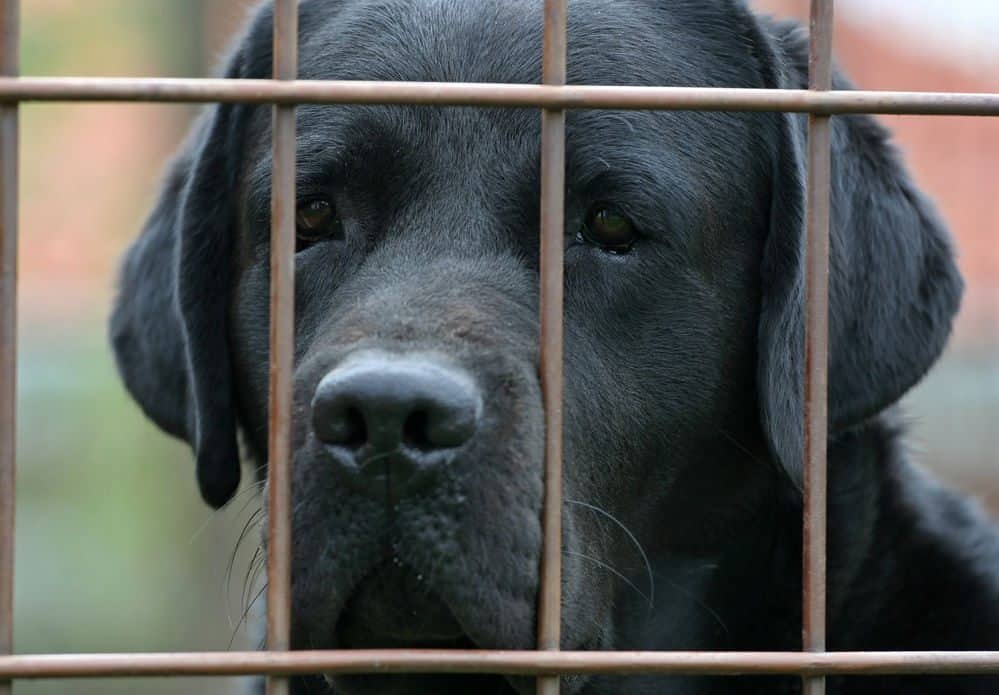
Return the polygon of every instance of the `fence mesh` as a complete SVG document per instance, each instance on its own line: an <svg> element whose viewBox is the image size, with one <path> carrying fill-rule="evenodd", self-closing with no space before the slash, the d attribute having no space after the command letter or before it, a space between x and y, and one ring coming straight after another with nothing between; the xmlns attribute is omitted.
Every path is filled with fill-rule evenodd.
<svg viewBox="0 0 999 695"><path fill-rule="evenodd" d="M826 674L999 674L999 652L825 652L826 450L830 162L830 116L845 113L999 115L999 94L830 91L833 0L811 0L810 90L765 90L658 87L566 86L566 0L545 0L542 85L297 81L297 1L275 0L274 80L18 78L18 0L0 0L0 375L0 695L9 695L14 679L258 674L268 676L268 693L287 693L289 675L312 673L486 673L538 676L538 693L557 694L560 674L789 674L802 676L807 695L824 693ZM32 101L238 102L273 104L274 189L272 202L271 351L268 525L268 652L13 656L13 550L14 526L18 104ZM537 651L406 650L290 651L290 432L294 281L295 139L294 107L299 103L464 105L539 108L542 117L540 359L547 427L544 532ZM805 472L802 652L560 652L562 373L562 249L566 110L585 108L808 112Z"/></svg>

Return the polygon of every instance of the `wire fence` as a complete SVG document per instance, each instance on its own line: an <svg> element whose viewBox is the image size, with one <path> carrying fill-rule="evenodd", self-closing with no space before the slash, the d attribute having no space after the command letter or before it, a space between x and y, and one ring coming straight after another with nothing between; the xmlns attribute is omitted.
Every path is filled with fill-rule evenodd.
<svg viewBox="0 0 999 695"><path fill-rule="evenodd" d="M999 674L999 652L826 652L826 479L830 166L830 117L834 114L860 113L999 116L999 94L831 91L833 0L811 1L810 75L808 91L657 87L565 86L567 0L545 0L542 85L297 81L297 0L275 0L273 80L18 78L18 0L0 0L0 355L0 695L10 695L14 679L258 674L268 676L268 694L288 693L290 675L316 673L484 673L537 676L540 695L558 694L560 674L800 675L806 695L824 694L827 674ZM267 651L260 652L13 656L13 609L17 240L19 104L33 101L241 102L273 105L273 195L272 199L269 469ZM416 650L290 651L290 428L294 313L295 105L300 103L518 107L542 109L541 166L540 370L546 417L544 533L536 651ZM807 182L807 260L803 552L803 652L560 652L562 460L562 354L563 224L566 110L583 108L739 111L787 111L808 113Z"/></svg>

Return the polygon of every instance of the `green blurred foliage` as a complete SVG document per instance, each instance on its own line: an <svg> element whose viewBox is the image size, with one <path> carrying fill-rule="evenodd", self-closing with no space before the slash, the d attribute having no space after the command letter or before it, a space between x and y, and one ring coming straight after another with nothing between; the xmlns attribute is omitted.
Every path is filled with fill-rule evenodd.
<svg viewBox="0 0 999 695"><path fill-rule="evenodd" d="M204 8L220 2L189 0L22 0L22 72L33 75L194 76L201 71L204 61L201 27Z"/></svg>
<svg viewBox="0 0 999 695"><path fill-rule="evenodd" d="M244 577L258 536L252 529L228 572L237 535L260 502L253 494L242 494L231 508L214 514L199 500L189 447L157 430L127 396L116 374L106 339L107 292L83 299L80 311L54 313L37 303L31 290L22 294L19 329L18 460L15 615L16 650L20 653L67 652L222 650L255 646L257 639L239 624ZM206 75L202 14L227 0L22 0L22 71L33 75ZM71 191L60 191L50 175L54 166L78 166L72 158L92 156L89 141L53 160L51 145L87 117L99 125L114 106L25 106L22 121L22 282L75 289L56 273L50 276L28 256L57 231L34 222L33 210L55 209L58 217L68 217L67 234L73 234ZM152 147L137 172L122 172L106 162L91 162L87 174L113 187L114 209L101 210L102 229L87 230L107 238L108 255L119 255L124 241L134 236L158 180L164 157ZM149 693L244 693L246 684L234 679L23 681L15 685L17 695ZM179 138L189 109L131 106L156 129L166 131L164 148ZM96 286L111 286L110 272L97 268ZM114 137L115 121L91 139Z"/></svg>
<svg viewBox="0 0 999 695"><path fill-rule="evenodd" d="M84 302L85 309L56 315L23 302L20 326L16 646L18 653L57 652L222 650L252 646L256 640L235 627L242 608L243 580L257 535L250 531L227 581L227 570L239 531L260 502L251 494L242 494L231 508L214 515L198 499L189 448L159 432L126 395L115 372L104 334L108 303L106 292ZM23 72L36 75L207 75L208 63L222 53L223 40L207 41L200 30L207 12L238 15L246 0L23 0ZM190 110L178 106L25 106L22 151L22 206L36 205L70 219L65 235L74 234L68 191L53 187L51 171L69 166L73 147L53 154L46 146L88 118L98 124L113 111L130 109L160 141L124 172L83 152L79 171L111 189L114 209L101 211L104 227L96 231L114 257L137 231L167 153L178 141ZM907 400L926 461L941 463L940 470L995 503L996 459L993 430L999 407L999 366L992 355L951 354ZM227 679L134 681L22 682L15 685L18 695L242 692L242 685ZM45 241L55 231L43 225L24 225L23 242ZM67 280L31 266L57 293ZM96 140L119 137L115 122L90 136ZM100 266L100 287L111 285L110 271Z"/></svg>
<svg viewBox="0 0 999 695"><path fill-rule="evenodd" d="M253 497L245 494L229 513L212 514L201 504L193 480L190 457L186 445L167 439L146 420L125 395L119 383L99 326L73 326L66 330L43 324L23 327L20 347L19 458L16 581L16 636L18 652L160 651L227 648L234 631L227 620L237 621L244 555L238 560L230 586L235 596L227 596L225 575L238 524L256 507ZM73 687L76 693L137 692L135 683L82 683ZM17 693L64 693L65 683L19 683ZM191 682L162 681L144 686L142 692L191 692ZM208 681L197 692L226 692L224 682ZM245 646L246 635L239 631L236 646Z"/></svg>

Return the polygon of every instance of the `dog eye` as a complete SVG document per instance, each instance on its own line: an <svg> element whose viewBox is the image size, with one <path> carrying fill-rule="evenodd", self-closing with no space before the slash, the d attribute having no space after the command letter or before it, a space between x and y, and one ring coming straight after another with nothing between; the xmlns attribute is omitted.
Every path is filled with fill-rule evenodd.
<svg viewBox="0 0 999 695"><path fill-rule="evenodd" d="M589 213L579 233L580 239L605 251L613 253L624 253L629 250L637 238L633 223L626 215L612 207L602 206L594 209Z"/></svg>
<svg viewBox="0 0 999 695"><path fill-rule="evenodd" d="M297 251L301 251L316 243L324 240L343 237L342 223L333 206L329 200L319 198L304 201L298 204L296 216Z"/></svg>

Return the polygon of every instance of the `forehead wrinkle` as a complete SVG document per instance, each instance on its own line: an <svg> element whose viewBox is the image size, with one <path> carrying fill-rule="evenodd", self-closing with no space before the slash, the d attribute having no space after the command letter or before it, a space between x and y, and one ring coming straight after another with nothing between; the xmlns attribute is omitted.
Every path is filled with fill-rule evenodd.
<svg viewBox="0 0 999 695"><path fill-rule="evenodd" d="M592 149L596 157L601 151L625 150L626 154L666 158L670 161L658 163L662 168L686 171L695 177L718 175L719 169L714 161L729 161L733 167L754 156L755 152L766 143L755 137L761 118L754 114L688 111L632 111L586 110L569 112L566 127L567 137L577 151Z"/></svg>
<svg viewBox="0 0 999 695"><path fill-rule="evenodd" d="M376 132L391 133L393 128L384 126L386 108L363 105L301 105L296 112L296 180L301 185L329 176L332 165L345 160L351 153L351 148L357 144L366 145L375 140L367 136ZM256 129L263 136L258 139L254 161L246 176L246 181L252 192L268 193L270 189L273 155L266 123ZM264 122L269 119L269 115L262 115L257 121ZM380 138L380 142L390 142L384 138Z"/></svg>
<svg viewBox="0 0 999 695"><path fill-rule="evenodd" d="M367 0L337 4L337 11L317 20L313 29L302 38L300 79L410 80L533 83L540 82L542 0ZM746 86L758 86L759 75L745 66L746 50L740 28L720 21L714 4L698 0L649 1L645 0L571 0L569 15L569 82L574 84Z"/></svg>
<svg viewBox="0 0 999 695"><path fill-rule="evenodd" d="M296 153L296 187L299 191L313 182L322 180L329 175L329 162L339 159L341 150L336 143L329 143L324 146L310 149L299 146ZM249 205L258 216L268 204L271 193L272 167L273 158L269 148L249 171L245 177L245 188Z"/></svg>
<svg viewBox="0 0 999 695"><path fill-rule="evenodd" d="M524 161L536 161L539 126L534 110L504 109L476 109L471 107L385 106L302 106L298 121L296 178L299 188L327 181L350 169L369 166L369 159L357 153L371 147L402 154L393 158L400 169L382 172L381 178L387 187L393 174L405 173L408 183L404 189L394 191L398 201L426 220L445 212L439 205L447 193L464 201L450 218L481 223L497 218L493 203L524 178ZM244 178L244 201L249 213L259 220L268 215L272 156L268 139L257 146L257 155ZM430 200L437 201L430 208L419 210ZM425 214L436 209L436 215Z"/></svg>
<svg viewBox="0 0 999 695"><path fill-rule="evenodd" d="M388 80L402 81L536 82L540 74L540 3L534 0L429 0L371 0L349 4L339 16L331 19L303 45L300 75L304 79ZM537 21L526 21L525 14L537 14ZM524 50L510 50L511 45L531 48ZM530 7L534 12L528 13L516 5Z"/></svg>
<svg viewBox="0 0 999 695"><path fill-rule="evenodd" d="M598 111L571 112L567 124L567 180L569 186L578 185L590 196L601 194L601 187L612 200L629 209L628 200L640 213L662 215L675 232L699 228L707 207L722 201L731 201L744 196L732 171L750 171L764 142L751 137L750 121L742 115L692 112ZM718 167L717 161L726 161L728 166Z"/></svg>

